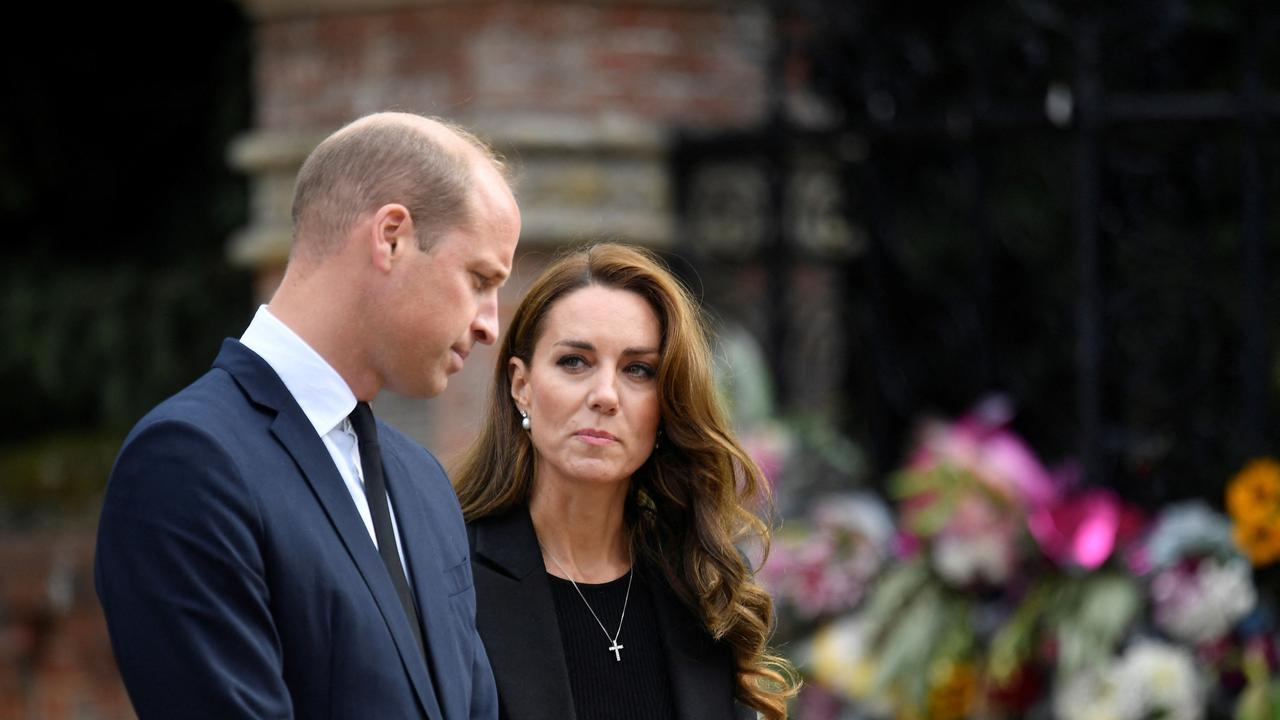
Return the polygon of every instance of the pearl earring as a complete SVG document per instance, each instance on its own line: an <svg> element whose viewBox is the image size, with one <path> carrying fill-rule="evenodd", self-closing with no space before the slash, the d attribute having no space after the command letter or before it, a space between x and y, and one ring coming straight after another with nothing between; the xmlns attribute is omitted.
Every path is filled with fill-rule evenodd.
<svg viewBox="0 0 1280 720"><path fill-rule="evenodd" d="M529 431L531 427L531 422L529 417L526 411L522 410L520 412L522 416L521 426L525 431Z"/></svg>

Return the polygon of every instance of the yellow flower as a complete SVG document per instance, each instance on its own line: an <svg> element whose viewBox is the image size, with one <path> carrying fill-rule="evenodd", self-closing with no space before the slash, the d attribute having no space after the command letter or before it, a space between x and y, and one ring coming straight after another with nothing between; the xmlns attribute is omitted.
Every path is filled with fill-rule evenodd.
<svg viewBox="0 0 1280 720"><path fill-rule="evenodd" d="M1273 515L1256 522L1245 523L1237 522L1233 529L1234 540L1250 559L1254 566L1265 566L1280 559L1280 515Z"/></svg>
<svg viewBox="0 0 1280 720"><path fill-rule="evenodd" d="M945 662L934 672L934 683L928 695L928 717L934 720L962 720L970 715L975 708L978 691L978 675L972 663L962 662Z"/></svg>
<svg viewBox="0 0 1280 720"><path fill-rule="evenodd" d="M1261 458L1250 462L1229 482L1226 493L1226 502L1228 511L1237 524L1256 525L1266 522L1275 522L1277 512L1280 508L1280 463L1271 458Z"/></svg>
<svg viewBox="0 0 1280 720"><path fill-rule="evenodd" d="M856 618L848 618L826 626L816 633L811 645L808 666L815 680L821 685L838 692L847 698L860 700L872 698L875 694L876 660L870 653L870 641L865 624Z"/></svg>

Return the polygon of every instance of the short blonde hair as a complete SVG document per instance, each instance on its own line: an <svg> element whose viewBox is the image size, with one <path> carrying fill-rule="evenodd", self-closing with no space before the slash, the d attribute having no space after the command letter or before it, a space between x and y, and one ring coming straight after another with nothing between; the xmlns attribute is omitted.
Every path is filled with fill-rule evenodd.
<svg viewBox="0 0 1280 720"><path fill-rule="evenodd" d="M468 146L506 178L504 165L488 145L462 128L442 120L408 113L379 113L353 121L321 142L308 156L297 175L292 206L294 251L303 250L314 258L321 258L340 246L346 232L364 212L372 212L389 203L403 203L414 220L419 248L427 251L444 231L471 224L476 157L466 151ZM450 133L464 142L455 144L446 141ZM434 124L444 133L430 132Z"/></svg>

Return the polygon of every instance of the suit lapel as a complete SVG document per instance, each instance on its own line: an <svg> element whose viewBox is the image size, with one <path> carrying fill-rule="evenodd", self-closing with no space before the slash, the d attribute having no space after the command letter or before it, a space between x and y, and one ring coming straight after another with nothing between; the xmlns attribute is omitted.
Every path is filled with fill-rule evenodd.
<svg viewBox="0 0 1280 720"><path fill-rule="evenodd" d="M430 528L440 526L444 521L425 499L424 493L411 491L409 484L414 480L398 455L390 448L389 443L383 443L382 448L388 489L392 502L419 615L422 619L424 640L431 659L430 668L454 667L461 650L455 646L453 635L442 631L432 634L430 630L431 618L450 618L449 597L450 588L445 584L446 561L466 558L463 549L439 548L438 535L431 532ZM432 676L438 700L443 706L444 717L466 717L469 698L457 693L450 695L450 687L437 676ZM379 434L384 437L387 431L383 427Z"/></svg>
<svg viewBox="0 0 1280 720"><path fill-rule="evenodd" d="M505 514L479 520L473 525L476 591L478 605L477 622L496 678L505 718L509 720L574 720L575 716L571 687L550 586L527 509L521 506Z"/></svg>
<svg viewBox="0 0 1280 720"><path fill-rule="evenodd" d="M646 578L652 593L660 634L664 638L668 664L668 669L677 717L681 720L694 720L729 719L734 717L732 674L732 663L724 648L715 645L706 632L668 587L660 571L646 571Z"/></svg>
<svg viewBox="0 0 1280 720"><path fill-rule="evenodd" d="M227 340L214 366L226 368L254 402L275 409L278 413L270 429L297 464L364 580L398 648L401 660L428 717L437 719L441 717L424 662L388 574L344 483L323 442L276 374L265 361L236 341Z"/></svg>

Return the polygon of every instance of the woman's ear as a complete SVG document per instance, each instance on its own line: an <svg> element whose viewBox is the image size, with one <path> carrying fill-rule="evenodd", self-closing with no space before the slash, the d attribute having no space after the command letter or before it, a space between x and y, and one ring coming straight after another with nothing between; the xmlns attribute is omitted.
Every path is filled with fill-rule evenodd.
<svg viewBox="0 0 1280 720"><path fill-rule="evenodd" d="M522 359L517 357L511 357L508 363L508 374L511 390L511 396L519 407L527 410L529 404L528 399L529 394L528 373L528 368Z"/></svg>

